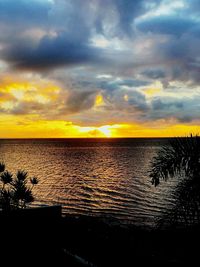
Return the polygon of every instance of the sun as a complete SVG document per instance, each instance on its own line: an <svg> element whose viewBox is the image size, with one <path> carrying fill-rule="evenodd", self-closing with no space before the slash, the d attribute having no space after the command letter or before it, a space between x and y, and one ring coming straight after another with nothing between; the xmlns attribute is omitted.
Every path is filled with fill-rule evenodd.
<svg viewBox="0 0 200 267"><path fill-rule="evenodd" d="M110 128L111 127L107 125L105 126L98 127L98 131L101 133L106 137L111 137L112 135Z"/></svg>

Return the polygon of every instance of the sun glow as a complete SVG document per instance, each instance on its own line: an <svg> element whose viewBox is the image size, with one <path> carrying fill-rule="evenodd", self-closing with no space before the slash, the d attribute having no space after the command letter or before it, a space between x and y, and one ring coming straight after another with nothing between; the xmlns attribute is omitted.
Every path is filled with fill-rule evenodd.
<svg viewBox="0 0 200 267"><path fill-rule="evenodd" d="M17 99L19 100L23 99L24 93L24 91L19 89L14 88L10 88L10 90L9 90L12 95Z"/></svg>
<svg viewBox="0 0 200 267"><path fill-rule="evenodd" d="M7 111L12 110L14 107L14 102L12 101L6 101L2 103L1 104L1 108Z"/></svg>
<svg viewBox="0 0 200 267"><path fill-rule="evenodd" d="M144 91L146 95L147 96L151 97L154 96L156 94L160 93L161 91L161 89L159 88L148 88L142 91Z"/></svg>
<svg viewBox="0 0 200 267"><path fill-rule="evenodd" d="M200 133L200 125L187 125L178 124L169 126L161 123L157 126L153 125L127 124L112 124L100 126L82 126L74 124L70 121L54 121L40 120L36 114L27 116L25 115L19 115L15 117L9 114L5 115L0 115L0 138L65 138L69 137L78 138L89 138L93 137L97 138L130 137L160 137L181 136L185 136L189 133Z"/></svg>
<svg viewBox="0 0 200 267"><path fill-rule="evenodd" d="M97 129L104 135L106 136L104 137L111 137L112 135L111 131L111 127L108 125L100 127Z"/></svg>
<svg viewBox="0 0 200 267"><path fill-rule="evenodd" d="M124 98L125 101L128 101L129 99L129 98L127 94L125 94L123 98Z"/></svg>
<svg viewBox="0 0 200 267"><path fill-rule="evenodd" d="M95 99L95 107L102 106L104 103L103 96L100 94L98 94Z"/></svg>
<svg viewBox="0 0 200 267"><path fill-rule="evenodd" d="M115 129L119 128L121 126L116 124L117 125L105 125L98 127L94 126L88 127L83 127L79 126L71 125L71 127L73 126L79 133L84 134L84 137L115 137Z"/></svg>
<svg viewBox="0 0 200 267"><path fill-rule="evenodd" d="M12 77L6 77L0 84L0 92L5 94L1 96L1 101L3 101L8 97L18 101L34 101L42 103L46 103L50 101L53 101L57 99L60 91L60 88L56 85L47 81L35 81L29 82L25 80L24 81L18 80L20 81L14 81L13 82Z"/></svg>

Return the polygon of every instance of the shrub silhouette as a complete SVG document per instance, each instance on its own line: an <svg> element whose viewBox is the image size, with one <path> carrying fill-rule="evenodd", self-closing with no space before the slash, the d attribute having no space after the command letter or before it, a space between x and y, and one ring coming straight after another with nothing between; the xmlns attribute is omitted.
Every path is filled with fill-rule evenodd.
<svg viewBox="0 0 200 267"><path fill-rule="evenodd" d="M170 139L168 144L162 147L155 157L153 159L151 163L150 177L151 177L152 184L156 186L159 185L161 180L167 180L171 177L177 177L181 178L175 192L176 202L175 206L170 213L165 216L166 221L175 224L184 223L186 226L200 223L200 138L198 135L194 136L192 134L187 137L179 137ZM165 220L161 220L162 222Z"/></svg>
<svg viewBox="0 0 200 267"><path fill-rule="evenodd" d="M12 173L11 173L4 168L6 168L4 163L0 163L0 181L2 185L1 189L0 190L0 205L2 209L2 210L7 211L14 209L25 208L30 203L34 201L34 197L32 191L33 187L38 184L38 179L35 177L29 179L28 174L28 173L22 170L23 171L18 171L14 177ZM27 184L30 179L30 185Z"/></svg>

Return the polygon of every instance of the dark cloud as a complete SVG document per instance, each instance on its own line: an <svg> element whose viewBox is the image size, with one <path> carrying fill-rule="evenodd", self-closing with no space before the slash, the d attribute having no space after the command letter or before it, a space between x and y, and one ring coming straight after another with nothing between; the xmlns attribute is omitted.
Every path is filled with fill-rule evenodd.
<svg viewBox="0 0 200 267"><path fill-rule="evenodd" d="M128 101L125 101L128 103L129 107L133 107L137 110L144 112L145 112L149 109L148 107L148 103L147 105L146 99L144 95L138 92L136 92L132 93L134 92L127 94L128 98Z"/></svg>
<svg viewBox="0 0 200 267"><path fill-rule="evenodd" d="M183 103L180 101L174 100L174 98L171 102L169 99L169 102L165 102L161 99L157 98L152 101L152 104L153 110L163 110L172 109L174 108L178 110L178 109L182 109L183 107Z"/></svg>
<svg viewBox="0 0 200 267"><path fill-rule="evenodd" d="M10 8L10 5L6 6L6 2L4 0L3 2L5 6L5 10L12 10L9 12L16 12L15 19L18 15L23 18L26 14L24 10L27 9L28 15L32 18L28 11L33 12L33 17L35 16L37 21L44 32L36 44L32 44L36 42L29 37L29 39L23 34L24 28L24 23L19 30L19 37L14 36L15 40L14 41L10 35L7 45L6 44L1 52L1 58L10 63L16 68L25 69L34 69L38 70L55 68L59 66L92 62L97 60L101 51L96 48L92 47L90 43L91 31L90 23L88 21L86 11L90 12L89 1L85 1L83 8L80 1L55 1L50 11L45 13L48 17L48 23L41 21L40 16L46 18L43 13L48 10L48 1L33 1L33 6L31 5L32 1L29 2L24 0L25 1L20 1L19 6L16 2L13 7L14 11ZM45 8L40 8L40 3L34 6L34 4L40 2L44 4L41 4ZM33 27L35 26L34 22L30 18L30 23ZM60 3L61 8L57 8ZM13 24L9 27L13 28ZM26 19L29 21L28 16ZM39 9L37 14L37 8Z"/></svg>
<svg viewBox="0 0 200 267"><path fill-rule="evenodd" d="M150 6L154 6L162 1L160 0L149 0L148 3L144 0L133 0L135 1L129 0L97 0L98 6L98 10L95 22L95 25L97 32L105 35L109 34L121 38L128 37L130 38L134 36L134 20L139 16L143 14L147 11ZM107 32L107 28L104 21L109 21L110 25L109 26L109 32Z"/></svg>
<svg viewBox="0 0 200 267"><path fill-rule="evenodd" d="M164 43L158 45L157 48L158 50L165 60L177 60L175 61L181 60L183 63L185 59L189 58L189 54L187 53L190 53L189 49L189 45L188 40L182 39L183 40L177 39L174 40L172 39Z"/></svg>
<svg viewBox="0 0 200 267"><path fill-rule="evenodd" d="M124 34L128 36L132 36L133 34L133 29L132 25L133 23L133 19L144 12L144 1L138 0L133 1L127 0L115 0L113 1L116 6L119 16L119 25L120 33L123 37Z"/></svg>
<svg viewBox="0 0 200 267"><path fill-rule="evenodd" d="M21 1L0 1L0 11L0 20L9 24L2 28L3 33L10 32L10 35L7 34L3 37L4 45L0 55L3 60L12 64L15 68L32 69L50 69L58 66L91 62L102 52L90 45L91 29L88 17L86 20L87 15L90 16L89 1L85 1L83 6L80 1L56 1L50 5L48 1ZM38 31L38 28L43 31L42 36L29 36L27 30L29 29ZM13 36L11 33L10 28L18 31ZM12 15L19 25L13 24ZM5 20L10 17L10 22ZM34 38L39 39L36 43ZM88 8L89 14L86 13ZM60 4L62 8L58 8Z"/></svg>
<svg viewBox="0 0 200 267"><path fill-rule="evenodd" d="M141 114L145 117L143 119L152 121L162 119L168 119L173 118L182 123L187 123L193 121L191 120L199 119L200 99L199 95L195 95L191 97L184 97L177 99L175 95L173 96L175 97L157 97L152 100L150 109L148 113L144 114Z"/></svg>
<svg viewBox="0 0 200 267"><path fill-rule="evenodd" d="M64 107L64 112L69 113L76 113L82 111L87 110L93 107L95 100L96 92L92 91L83 91L83 92L73 90L67 99L65 109Z"/></svg>
<svg viewBox="0 0 200 267"><path fill-rule="evenodd" d="M20 115L35 114L39 114L43 112L45 108L45 105L34 101L20 101L22 102L18 102L18 103L14 108L7 111L9 113L15 115Z"/></svg>
<svg viewBox="0 0 200 267"><path fill-rule="evenodd" d="M70 39L67 33L63 32L57 36L52 38L47 36L41 39L41 40L37 48L33 48L30 46L24 46L19 44L12 47L5 48L2 52L2 58L7 61L11 63L15 68L26 69L34 69L38 70L43 69L48 69L55 68L59 66L66 65L78 64L96 61L100 58L99 57L100 49L90 47L90 45L82 40L78 43Z"/></svg>
<svg viewBox="0 0 200 267"><path fill-rule="evenodd" d="M113 80L109 81L105 80L102 80L96 83L96 85L97 87L102 89L106 91L111 91L109 92L119 89L124 86L132 88L135 87L140 87L145 86L149 84L150 83L144 80L130 79L121 79L119 80Z"/></svg>
<svg viewBox="0 0 200 267"><path fill-rule="evenodd" d="M143 75L149 78L154 79L160 79L165 78L166 74L165 71L164 71L160 69L150 69L152 68L148 69L142 72L142 76Z"/></svg>
<svg viewBox="0 0 200 267"><path fill-rule="evenodd" d="M116 52L106 49L99 49L92 45L91 39L95 31L107 36L116 36L119 38L126 36L133 37L133 22L135 18L146 11L145 1L139 0L135 1L125 0L107 0L103 1L97 0L84 0L84 6L80 0L69 1L59 0L53 2L33 0L29 1L23 0L18 1L8 0L10 1L0 0L0 19L4 24L1 37L4 43L3 48L0 55L3 60L12 64L10 66L21 69L32 69L36 70L49 69L66 65L95 64L113 65L120 62L123 56ZM41 36L32 36L27 34L29 30L42 30Z"/></svg>
<svg viewBox="0 0 200 267"><path fill-rule="evenodd" d="M135 87L145 86L149 84L149 82L143 80L135 79L136 80L130 79L124 79L126 80L122 80L115 83L119 86Z"/></svg>
<svg viewBox="0 0 200 267"><path fill-rule="evenodd" d="M122 38L126 36L131 37L133 34L133 29L132 24L135 17L139 15L143 12L145 11L143 3L145 1L139 0L132 1L130 0L97 0L98 6L98 12L95 21L95 28L98 33L105 35L110 34ZM109 21L109 32L107 31L106 22L107 21Z"/></svg>
<svg viewBox="0 0 200 267"><path fill-rule="evenodd" d="M199 57L200 59L200 52L198 48L200 44L200 39L197 39L190 35L183 36L185 37L174 39L170 39L165 42L156 45L155 48L156 51L161 60L165 72L164 77L160 76L156 77L156 74L154 79L159 79L164 82L168 83L172 81L189 82L190 84L194 84L198 85L200 80L198 74L200 70ZM147 71L147 77L149 72ZM152 77L153 79L153 74Z"/></svg>
<svg viewBox="0 0 200 267"><path fill-rule="evenodd" d="M163 34L173 34L171 35L181 36L181 35L197 25L197 23L193 20L189 18L183 18L175 16L158 16L160 17L155 17L147 19L144 20L138 23L137 24L137 28L142 31L145 32L149 32Z"/></svg>
<svg viewBox="0 0 200 267"><path fill-rule="evenodd" d="M119 110L127 113L128 114L134 114L134 116L136 112L142 112L147 111L148 107L145 96L141 93L137 91L133 90L134 91L129 91L122 89L118 89L114 91L104 91L103 94L104 99L106 103L107 104L106 109L111 110L119 111Z"/></svg>

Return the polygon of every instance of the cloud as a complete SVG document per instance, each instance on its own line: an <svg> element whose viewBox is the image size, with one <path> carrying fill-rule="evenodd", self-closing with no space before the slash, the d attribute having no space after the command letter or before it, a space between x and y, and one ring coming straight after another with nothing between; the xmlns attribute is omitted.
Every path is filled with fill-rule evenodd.
<svg viewBox="0 0 200 267"><path fill-rule="evenodd" d="M119 30L118 34L123 36L124 35L130 36L130 38L133 34L133 19L144 12L145 8L144 7L144 1L138 0L133 1L127 0L114 0L116 1L112 1L116 6L117 11L119 16L119 21L118 26Z"/></svg>
<svg viewBox="0 0 200 267"><path fill-rule="evenodd" d="M136 79L114 79L114 78L111 80L104 80L96 81L96 85L97 87L109 92L111 92L115 90L119 89L123 87L136 88L148 85L149 83L148 81Z"/></svg>
<svg viewBox="0 0 200 267"><path fill-rule="evenodd" d="M67 98L65 110L66 110L66 113L75 113L90 109L91 108L93 107L95 102L96 92L94 91L84 91L82 92L73 90L70 94L68 98Z"/></svg>
<svg viewBox="0 0 200 267"><path fill-rule="evenodd" d="M83 89L83 82L80 89L80 82L77 82L77 87L74 80L71 85L72 89L70 86L70 81L68 87L61 84L59 84L55 81L50 81L40 77L32 77L31 81L27 78L28 79L18 77L19 82L16 75L3 80L0 83L0 113L16 115L18 116L25 115L36 115L41 118L46 119L58 119L62 118L64 119L71 114L81 113L86 110L90 110L94 106L96 97L98 90L88 89L88 84L86 83Z"/></svg>
<svg viewBox="0 0 200 267"><path fill-rule="evenodd" d="M199 118L200 99L199 95L194 95L191 97L179 97L178 100L175 96L173 97L157 97L152 100L151 105L151 110L147 113L149 114L145 114L146 118L147 119L151 121L162 119L170 119L172 118L182 123L188 123L194 120L198 120Z"/></svg>
<svg viewBox="0 0 200 267"><path fill-rule="evenodd" d="M55 68L64 65L69 65L86 63L94 61L97 61L100 51L99 49L90 47L88 43L84 43L84 40L75 41L68 38L68 33L62 32L57 36L52 38L47 36L43 37L40 41L38 47L34 48L30 46L20 46L20 44L16 45L13 47L9 47L3 50L2 55L3 59L12 63L13 67L23 69L34 69L38 70Z"/></svg>
<svg viewBox="0 0 200 267"><path fill-rule="evenodd" d="M133 27L133 22L136 17L144 13L146 9L145 2L140 0L135 1L125 0L107 0L103 1L97 0L85 0L83 6L80 0L69 1L59 0L53 2L34 0L28 1L24 0L16 1L8 0L10 1L0 0L0 7L2 7L0 13L0 18L2 22L1 30L2 34L1 37L3 45L0 51L0 57L14 68L40 71L44 69L49 70L59 67L64 66L89 64L94 65L98 64L110 67L119 63L125 63L128 57L127 52L121 52L106 48L103 49L92 44L92 38L98 33L105 36L108 40L115 37L122 39L126 37L132 38L134 30ZM112 12L110 16L110 9Z"/></svg>
<svg viewBox="0 0 200 267"><path fill-rule="evenodd" d="M169 34L177 36L180 36L189 30L199 24L193 20L189 18L183 18L175 16L156 16L158 17L148 18L137 23L137 28L142 31L145 32L149 32L159 34Z"/></svg>
<svg viewBox="0 0 200 267"><path fill-rule="evenodd" d="M132 91L121 89L117 89L114 91L107 91L103 92L103 96L105 101L107 105L106 104L105 110L112 110L116 112L120 110L120 112L124 112L129 115L126 116L128 117L131 113L134 117L136 120L137 115L135 114L147 111L148 107L146 100L145 95L137 91Z"/></svg>
<svg viewBox="0 0 200 267"><path fill-rule="evenodd" d="M108 0L100 1L102 0L97 0L96 2L98 11L96 15L96 18L94 23L95 27L97 33L107 36L117 36L121 38L126 37L130 37L132 36L134 31L132 25L134 18L143 12L144 12L144 7L143 2L145 1L138 0L134 1L126 0Z"/></svg>
<svg viewBox="0 0 200 267"><path fill-rule="evenodd" d="M126 0L84 0L84 5L82 0L56 0L52 1L32 0L6 1L0 0L0 47L1 75L9 76L19 69L14 79L18 82L18 76L24 77L24 83L29 83L35 90L30 93L26 87L24 98L17 98L11 93L4 90L7 85L0 86L0 112L17 116L34 114L41 118L50 119L62 119L84 124L85 123L92 124L117 122L152 122L162 119L167 120L173 119L186 123L198 119L199 101L198 97L200 77L200 48L199 1L193 0L188 2L181 0L174 1L164 0L160 1ZM57 93L51 95L50 90L45 91L42 84L44 80L52 83L58 87ZM103 104L95 107L95 101L98 94L103 98ZM163 84L151 95L146 93L148 89L153 91L155 84Z"/></svg>
<svg viewBox="0 0 200 267"><path fill-rule="evenodd" d="M166 74L164 70L158 69L152 69L150 68L145 70L142 72L142 76L143 75L149 78L154 79L160 79L165 78Z"/></svg>
<svg viewBox="0 0 200 267"><path fill-rule="evenodd" d="M16 13L14 17L19 25L17 26L18 34L13 36L10 35L5 38L3 47L0 51L1 58L5 61L11 63L11 66L20 69L34 69L38 70L55 68L58 66L87 63L97 60L100 53L99 49L92 47L89 41L91 33L91 26L88 19L86 21L86 16L87 6L89 10L89 1L85 1L85 8L79 6L80 1L56 1L50 5L48 1L35 1L23 1L15 2L17 1L1 1L6 13L2 12L2 19L5 23L7 17L9 18L14 13ZM37 26L44 31L37 37L38 41L33 40L34 36L28 35L27 28L37 33ZM4 29L5 33L7 30L15 28L11 22L8 22L8 26ZM21 20L17 20L18 16ZM60 3L61 8L58 7ZM28 24L25 23L27 19ZM27 13L23 10L27 10ZM32 15L28 13L33 13Z"/></svg>

